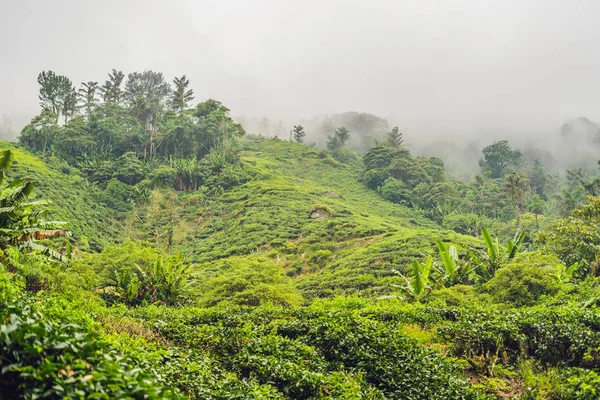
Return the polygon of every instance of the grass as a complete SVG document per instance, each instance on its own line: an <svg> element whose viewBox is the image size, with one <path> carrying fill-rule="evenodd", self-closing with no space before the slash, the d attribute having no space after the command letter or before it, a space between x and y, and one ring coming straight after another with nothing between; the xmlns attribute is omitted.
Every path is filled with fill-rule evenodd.
<svg viewBox="0 0 600 400"><path fill-rule="evenodd" d="M88 184L75 170L52 159L45 162L38 157L12 143L0 142L0 150L9 149L14 152L15 160L9 174L9 179L23 178L35 182L36 186L33 193L36 198L45 199L51 199L52 203L46 207L49 214L48 219L68 222L67 228L73 233L73 238L83 250L92 250L99 251L105 246L120 239L122 226L120 222L115 219L113 211L101 203L98 199L98 189Z"/></svg>

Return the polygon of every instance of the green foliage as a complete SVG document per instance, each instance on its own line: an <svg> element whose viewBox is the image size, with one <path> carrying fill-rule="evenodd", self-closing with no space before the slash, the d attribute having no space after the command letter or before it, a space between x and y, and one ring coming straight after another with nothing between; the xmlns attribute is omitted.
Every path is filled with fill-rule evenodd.
<svg viewBox="0 0 600 400"><path fill-rule="evenodd" d="M579 263L575 263L567 267L563 265L561 269L558 272L551 275L556 281L562 284L565 283L569 283L573 281L575 272L576 272L579 266Z"/></svg>
<svg viewBox="0 0 600 400"><path fill-rule="evenodd" d="M120 181L126 183L130 185L137 183L141 180L144 175L143 166L140 160L136 157L135 153L131 152L127 152L120 156L116 161L114 165L115 171L113 176Z"/></svg>
<svg viewBox="0 0 600 400"><path fill-rule="evenodd" d="M572 232L563 255L589 259L568 268L527 240L523 231L508 241L523 211L523 227L543 231L564 199L552 204L552 176L539 174L535 181L503 170L504 182L481 175L464 184L448 180L441 159L413 156L399 143L377 144L361 159L351 149L338 147L333 153L282 140L237 139L244 132L221 103L211 99L192 108L158 93L164 79L152 72L136 78L135 97L130 84L124 98L115 72L103 90L106 103L91 102L85 117L75 116L64 126L55 125L52 112L45 112L24 130L21 142L44 154L45 162L21 150L15 150L19 176L33 176L60 206L48 205L52 213L70 213L75 221L75 246L65 245L65 253L74 254L72 265L63 266L11 250L5 252L6 268L18 273L13 279L23 286L39 285L38 304L51 295L66 309L47 311L48 320L77 322L83 333L97 330L96 341L107 341L109 350L126 356L120 367L137 366L148 373L145 383L173 385L192 398L485 398L465 380L468 376L479 388L501 396L570 395L595 388L595 376L586 372L598 368L599 337L597 311L600 293L593 277L581 280L598 257L590 231ZM598 215L593 209L573 216L592 227ZM586 190L595 190L575 172L571 180ZM564 366L579 368L576 379L561 373ZM127 237L148 241L106 246ZM193 266L169 254L187 253ZM411 301L404 302L394 289L400 286ZM347 131L335 137L350 148ZM586 240L587 255L572 244ZM519 363L533 363L531 368L529 379ZM470 236L439 230L439 224ZM101 254L86 254L82 251L103 249ZM179 78L184 94L188 79ZM499 237L492 237L486 227L492 227ZM544 377L555 379L545 388Z"/></svg>
<svg viewBox="0 0 600 400"><path fill-rule="evenodd" d="M133 267L121 267L109 269L108 278L101 286L100 292L110 301L118 301L130 306L137 306L145 304L161 303L170 306L180 306L185 304L189 295L190 265L185 264L182 255L174 259L165 261L161 257L149 268L144 269L137 265Z"/></svg>
<svg viewBox="0 0 600 400"><path fill-rule="evenodd" d="M580 267L574 276L582 277L591 272L596 273L597 268L592 266L598 259L599 255L600 235L600 225L597 220L600 215L600 198L590 196L588 199L588 204L574 211L572 216L566 218L555 223L550 231L539 233L536 238L536 241L544 245L551 251L556 254L567 265L571 265L575 263L579 263Z"/></svg>
<svg viewBox="0 0 600 400"><path fill-rule="evenodd" d="M152 382L157 377L138 368L139 361L134 356L120 354L99 338L98 334L77 324L75 318L69 319L66 313L61 313L60 318L52 317L53 309L62 305L51 300L41 304L15 290L4 274L0 274L0 331L0 391L5 394L9 393L20 398L83 398L98 399L121 398L174 399L185 398L173 390L161 387Z"/></svg>
<svg viewBox="0 0 600 400"><path fill-rule="evenodd" d="M58 121L59 116L62 115L66 116L70 110L69 107L69 97L75 90L70 79L65 76L56 74L52 71L43 71L38 76L37 80L40 86L38 98L43 109L47 109L53 112L56 116L56 121Z"/></svg>
<svg viewBox="0 0 600 400"><path fill-rule="evenodd" d="M456 247L452 245L446 246L443 242L438 240L436 243L440 257L442 261L443 268L441 271L439 280L445 287L461 284L466 284L472 282L472 275L476 268L475 266L465 261L460 260Z"/></svg>
<svg viewBox="0 0 600 400"><path fill-rule="evenodd" d="M442 226L447 229L450 229L456 232L463 234L475 236L479 236L483 227L491 225L492 221L488 218L482 217L474 213L464 213L452 212L444 216L442 223Z"/></svg>
<svg viewBox="0 0 600 400"><path fill-rule="evenodd" d="M424 209L426 216L441 222L444 215L448 214L457 201L458 193L452 184L444 182L444 169L442 161L436 158L415 157L411 156L410 152L399 145L395 147L388 144L380 144L371 148L364 157L363 161L365 168L361 180L370 188L378 190L383 198L396 203L411 207L415 206Z"/></svg>
<svg viewBox="0 0 600 400"><path fill-rule="evenodd" d="M513 306L529 306L537 304L547 296L555 295L560 290L561 286L552 276L558 272L557 268L561 266L560 262L555 258L537 253L526 253L518 257L508 264L499 269L494 276L484 285L484 289L491 295L495 302L509 304Z"/></svg>
<svg viewBox="0 0 600 400"><path fill-rule="evenodd" d="M294 125L293 128L293 138L296 143L303 143L303 138L307 135L304 131L304 127L301 125Z"/></svg>
<svg viewBox="0 0 600 400"><path fill-rule="evenodd" d="M391 178L387 178L379 189L381 196L385 199L397 204L408 206L412 205L412 201L413 196L410 187L406 186L402 181Z"/></svg>
<svg viewBox="0 0 600 400"><path fill-rule="evenodd" d="M213 268L225 269L218 275L200 282L199 290L201 294L199 300L200 304L211 306L224 302L241 305L256 306L266 303L272 303L284 305L300 305L302 301L302 296L292 283L291 279L286 275L281 267L268 258L257 257L255 258L231 258L221 263L213 264Z"/></svg>
<svg viewBox="0 0 600 400"><path fill-rule="evenodd" d="M89 81L88 83L82 82L82 87L79 89L78 94L80 98L86 111L86 115L89 117L93 112L95 107L98 100L96 96L97 92L99 91L98 82Z"/></svg>
<svg viewBox="0 0 600 400"><path fill-rule="evenodd" d="M526 236L526 232L517 232L513 240L509 240L505 246L500 245L498 238L494 239L489 232L486 227L482 227L481 232L484 243L486 247L486 251L482 251L474 250L469 253L469 260L473 263L477 278L481 282L486 282L492 278L496 272L503 264L512 260L519 251Z"/></svg>
<svg viewBox="0 0 600 400"><path fill-rule="evenodd" d="M600 395L600 377L597 372L575 368L571 368L566 370L562 377L566 382L557 392L552 394L550 398L563 399L573 399L590 400L597 399Z"/></svg>
<svg viewBox="0 0 600 400"><path fill-rule="evenodd" d="M344 127L339 127L335 132L334 136L328 136L327 147L330 150L335 152L343 147L349 139L350 137L349 131Z"/></svg>
<svg viewBox="0 0 600 400"><path fill-rule="evenodd" d="M175 87L173 91L172 96L170 103L172 108L180 112L188 108L189 103L194 99L193 90L188 88L190 83L185 74L180 78L174 78L173 83Z"/></svg>
<svg viewBox="0 0 600 400"><path fill-rule="evenodd" d="M136 243L131 241L127 241L121 244L109 246L105 247L101 253L95 253L87 254L72 262L76 265L79 265L93 271L103 278L107 278L111 270L122 268L134 268L136 265L145 270L149 270L154 263L159 259L160 255L159 251L142 243Z"/></svg>
<svg viewBox="0 0 600 400"><path fill-rule="evenodd" d="M459 374L455 365L398 331L396 319L385 319L385 313L377 312L371 316L362 316L348 303L341 302L333 309L326 305L317 304L302 310L270 307L251 309L232 308L169 310L162 308L137 309L136 315L159 327L160 332L182 349L191 349L210 354L227 370L252 381L273 387L286 398L413 398L418 399L477 398L477 393L469 388ZM170 321L166 325L158 321Z"/></svg>
<svg viewBox="0 0 600 400"><path fill-rule="evenodd" d="M104 246L118 240L120 236L121 225L115 217L115 212L105 205L102 199L102 191L87 182L78 175L66 175L53 163L45 163L30 153L7 143L1 143L0 148L5 149L10 149L15 159L11 169L11 175L16 179L24 179L35 184L35 192L52 201L44 207L48 212L49 219L66 221L75 241L86 250L92 249L99 250ZM111 200L112 196L106 196L106 199Z"/></svg>
<svg viewBox="0 0 600 400"><path fill-rule="evenodd" d="M525 197L529 188L527 177L521 174L518 174L514 172L509 172L504 178L503 190L504 190L508 198L512 203L515 208L517 216L517 231L521 232L521 213L525 205L524 204Z"/></svg>
<svg viewBox="0 0 600 400"><path fill-rule="evenodd" d="M119 215L122 216L131 210L133 201L137 194L134 188L129 185L122 182L115 178L108 181L104 190L97 195L105 206L111 209Z"/></svg>
<svg viewBox="0 0 600 400"><path fill-rule="evenodd" d="M121 87L123 83L125 76L123 72L112 69L112 72L108 74L109 78L103 85L100 89L104 101L108 103L119 104L122 99L123 91Z"/></svg>
<svg viewBox="0 0 600 400"><path fill-rule="evenodd" d="M411 265L411 272L410 279L406 278L397 271L394 271L403 277L405 281L405 285L400 288L414 300L419 300L426 296L432 288L429 285L429 276L432 269L433 260L430 256L423 265L415 262Z"/></svg>
<svg viewBox="0 0 600 400"><path fill-rule="evenodd" d="M397 149L401 148L404 141L402 137L403 134L399 131L398 127L394 127L391 132L388 133L386 143L390 146Z"/></svg>
<svg viewBox="0 0 600 400"><path fill-rule="evenodd" d="M483 154L483 158L479 162L481 169L490 173L492 178L496 179L503 177L508 167L513 166L517 166L520 164L522 157L522 153L518 150L513 150L509 145L507 140L503 140L494 143L486 147L482 150Z"/></svg>
<svg viewBox="0 0 600 400"><path fill-rule="evenodd" d="M36 242L39 240L68 235L67 231L61 228L67 223L59 221L49 221L43 220L46 214L42 211L35 211L39 206L48 204L48 201L42 200L32 201L30 197L35 183L19 179L8 182L7 174L14 160L14 156L11 150L5 150L0 153L0 249L5 250L10 247L14 246L21 250L33 250L60 260L65 260L64 255ZM0 261L3 261L1 256Z"/></svg>
<svg viewBox="0 0 600 400"><path fill-rule="evenodd" d="M92 286L102 288L97 291L110 302L121 302L130 306L136 306L158 302L171 306L182 306L191 298L191 273L193 266L186 262L182 256L166 257L155 249L141 243L136 243L129 241L119 245L106 247L102 253L90 254L74 262L75 266L83 270L93 271L96 276Z"/></svg>
<svg viewBox="0 0 600 400"><path fill-rule="evenodd" d="M481 310L473 311L463 310L454 324L439 330L440 335L451 343L453 352L470 360L474 368L484 368L488 374L493 374L494 365L502 358L503 363L512 363L523 357L530 357L546 365L591 366L597 366L599 361L595 350L600 343L600 334L597 314L576 307L550 308L539 307L530 309L498 311L491 313Z"/></svg>

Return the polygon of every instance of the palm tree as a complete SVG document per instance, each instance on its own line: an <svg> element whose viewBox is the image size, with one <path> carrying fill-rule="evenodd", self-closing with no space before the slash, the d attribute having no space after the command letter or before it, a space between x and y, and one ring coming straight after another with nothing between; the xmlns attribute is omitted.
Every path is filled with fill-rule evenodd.
<svg viewBox="0 0 600 400"><path fill-rule="evenodd" d="M191 89L187 90L190 83L188 78L184 75L180 78L176 77L173 81L175 88L173 92L171 101L171 105L173 109L178 111L182 111L187 108L189 103L194 99L193 90Z"/></svg>
<svg viewBox="0 0 600 400"><path fill-rule="evenodd" d="M41 218L45 215L43 211L34 211L35 207L50 203L45 200L30 201L29 198L34 187L34 183L20 179L9 182L6 175L13 161L13 154L9 149L0 153L0 250L15 247L21 250L34 250L57 259L65 260L64 256L57 252L35 242L47 238L70 235L67 231L61 228L66 223L59 221L46 221Z"/></svg>
<svg viewBox="0 0 600 400"><path fill-rule="evenodd" d="M124 80L125 76L123 72L112 68L112 72L108 74L109 78L103 85L100 89L104 101L118 104L121 100L123 93L121 86Z"/></svg>
<svg viewBox="0 0 600 400"><path fill-rule="evenodd" d="M518 232L521 232L521 214L525 197L529 188L528 180L526 176L513 172L511 172L505 176L503 188L504 191L514 206L517 216L517 228Z"/></svg>
<svg viewBox="0 0 600 400"><path fill-rule="evenodd" d="M399 131L398 127L394 127L391 132L390 131L387 135L387 144L393 147L398 149L401 148L404 141L402 136L404 135Z"/></svg>
<svg viewBox="0 0 600 400"><path fill-rule="evenodd" d="M65 124L67 123L69 118L73 117L77 112L79 108L78 103L78 95L74 86L72 89L64 98L62 106L62 112L65 119Z"/></svg>
<svg viewBox="0 0 600 400"><path fill-rule="evenodd" d="M79 95L83 102L88 118L91 114L94 106L97 101L96 97L96 93L98 89L98 82L89 81L88 83L82 82L82 86L79 90Z"/></svg>

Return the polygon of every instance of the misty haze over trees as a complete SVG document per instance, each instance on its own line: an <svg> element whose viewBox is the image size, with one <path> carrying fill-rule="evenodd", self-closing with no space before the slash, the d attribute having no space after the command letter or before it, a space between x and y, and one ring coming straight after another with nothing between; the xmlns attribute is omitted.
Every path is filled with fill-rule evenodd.
<svg viewBox="0 0 600 400"><path fill-rule="evenodd" d="M343 1L169 2L158 1L96 2L8 0L0 5L0 36L7 62L0 63L0 292L0 399L436 399L597 400L600 396L600 136L597 79L600 4L580 1Z"/></svg>

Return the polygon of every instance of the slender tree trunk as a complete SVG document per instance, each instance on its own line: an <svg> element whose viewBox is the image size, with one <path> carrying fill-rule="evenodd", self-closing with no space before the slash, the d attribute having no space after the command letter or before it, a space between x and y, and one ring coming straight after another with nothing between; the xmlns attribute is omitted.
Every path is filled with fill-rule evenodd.
<svg viewBox="0 0 600 400"><path fill-rule="evenodd" d="M516 209L517 217L517 230L520 235L521 229L521 212L519 206L516 206L515 209Z"/></svg>

